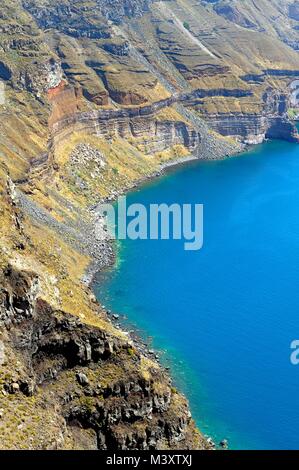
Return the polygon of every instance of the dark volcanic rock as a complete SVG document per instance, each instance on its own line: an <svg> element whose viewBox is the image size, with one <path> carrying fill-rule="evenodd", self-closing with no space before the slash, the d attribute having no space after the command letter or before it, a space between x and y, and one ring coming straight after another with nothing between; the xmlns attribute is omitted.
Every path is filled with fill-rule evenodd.
<svg viewBox="0 0 299 470"><path fill-rule="evenodd" d="M13 400L14 396L33 397L39 386L39 395L43 395L55 412L61 425L59 447L63 447L64 433L71 433L80 448L80 429L89 430L89 437L83 447L106 449L152 449L164 446L174 448L178 442L183 443L184 448L205 447L206 443L195 431L185 399L172 391L171 382L163 370L156 365L144 376L142 362L143 358L136 343L132 355L132 343L125 337L94 326L82 323L80 319L61 311L56 311L45 301L40 298L40 283L36 274L17 270L10 266L0 277L0 325L5 351L12 347L20 359L17 369L4 380L1 392ZM93 440L94 432L98 437L97 441Z"/></svg>
<svg viewBox="0 0 299 470"><path fill-rule="evenodd" d="M229 4L218 4L214 6L214 9L217 13L225 18L230 21L240 26L247 28L257 28L257 26L249 19L235 7Z"/></svg>
<svg viewBox="0 0 299 470"><path fill-rule="evenodd" d="M125 41L119 44L111 42L112 43L105 43L103 46L104 50L114 55L121 56L127 56L129 53L130 46L128 41Z"/></svg>
<svg viewBox="0 0 299 470"><path fill-rule="evenodd" d="M125 16L130 17L138 17L142 15L149 10L149 5L155 0L96 0L102 13L106 18L116 22L120 22Z"/></svg>
<svg viewBox="0 0 299 470"><path fill-rule="evenodd" d="M90 7L79 1L65 0L62 2L55 2L52 0L45 1L42 6L37 0L24 0L23 5L33 16L42 29L55 28L74 37L86 37L94 39L109 38L110 36L109 27L107 27L107 19L117 24L121 23L124 17L140 17L149 9L149 5L155 0L96 0L97 8L91 3Z"/></svg>
<svg viewBox="0 0 299 470"><path fill-rule="evenodd" d="M94 39L110 38L110 33L106 23L99 11L91 11L91 16L83 15L83 7L78 4L78 2L70 2L66 1L62 3L49 2L42 6L34 0L25 0L23 3L24 7L30 12L35 19L39 27L44 29L55 28L64 33L77 38L84 37Z"/></svg>

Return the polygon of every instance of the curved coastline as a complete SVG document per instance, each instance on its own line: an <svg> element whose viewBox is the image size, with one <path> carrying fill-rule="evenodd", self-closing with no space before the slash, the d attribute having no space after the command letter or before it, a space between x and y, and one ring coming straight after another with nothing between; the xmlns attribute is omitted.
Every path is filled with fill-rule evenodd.
<svg viewBox="0 0 299 470"><path fill-rule="evenodd" d="M265 214L269 214L267 215L266 220L270 217L272 217L272 209L274 209L281 199L281 194L285 194L285 197L290 198L289 203L293 200L292 198L293 193L292 189L294 186L294 182L296 182L298 178L298 171L295 169L298 169L298 164L294 158L294 156L296 157L298 153L298 147L292 144L287 144L277 141L279 142L271 142L265 146L254 147L251 155L250 151L250 155L244 154L244 159L235 159L228 161L210 166L209 164L204 164L200 170L198 166L193 172L193 167L189 168L186 172L184 171L177 173L183 175L183 179L177 178L174 174L175 181L178 185L180 193L182 193L182 188L186 187L186 183L191 182L190 178L194 171L201 175L199 180L206 190L207 187L211 188L210 183L212 184L212 190L215 195L215 189L219 187L219 181L224 181L223 186L221 186L222 190L228 185L230 187L233 180L238 181L232 194L233 194L233 198L228 200L235 204L232 206L238 208L242 211L243 215L240 220L241 224L240 228L242 229L247 222L243 219L246 218L246 207L248 210L248 214L252 216L252 211L257 210L260 217L264 206L264 204L260 204L266 202L271 205L266 207L268 208ZM146 299L150 299L150 290L153 289L158 288L158 282L151 283L147 286L143 294L142 286L146 281L147 275L150 280L150 275L145 272L143 276L141 271L136 267L135 271L135 266L137 266L139 256L142 255L142 251L143 250L139 251L137 246L137 251L135 254L134 243L128 242L128 250L129 250L125 256L128 261L127 266L123 265L124 266L118 274L117 273L111 277L115 279L110 283L108 273L108 283L106 288L105 286L102 290L103 295L102 296L109 306L119 311L128 316L130 321L130 311L133 314L132 319L138 325L145 326L145 331L147 331L147 334L151 334L155 338L156 338L155 334L157 334L157 340L155 345L159 347L164 342L168 347L168 339L166 335L168 334L169 323L170 319L169 314L172 313L174 307L174 303L171 298L170 309L167 314L165 320L159 320L158 315L161 315L165 306L166 306L167 302L163 302L160 309L159 302L154 301L149 303ZM245 322L239 331L241 332L241 339L246 332L246 336L250 344L250 340L253 340L254 345L256 340L258 349L260 345L260 339L264 338L265 329L262 329L266 327L268 332L270 327L272 326L267 323L268 315L271 311L270 317L275 314L276 321L282 321L279 312L279 307L276 308L271 302L271 295L264 299L263 295L263 289L264 283L261 278L261 291L259 291L259 286L257 286L257 301L259 301L259 307L257 311L262 314L261 315L259 322L255 325L254 330L254 336L250 337L251 336L247 337L247 334L251 335L250 334L251 329L254 324L254 318L244 316L248 310L246 306L244 311L243 311L239 302L236 306L234 301L226 303L228 306L237 308L240 307L240 317L236 314L236 318L233 314L234 310L230 308L229 312L231 312L233 318L237 319L238 318ZM220 411L220 413L225 412L221 410L229 411L232 415L225 415L228 419L227 423L231 423L232 429L234 429L234 425L232 423L236 418L235 411L232 411L233 402L237 406L241 406L238 403L238 398L236 399L234 390L230 397L227 393L227 395L224 404L222 397L218 404L221 403L221 408L216 411L217 409L213 411L212 406L215 396L212 394L216 392L214 390L211 395L207 395L208 401L208 406L212 405L210 408L212 412L208 419L212 416L212 420ZM144 200L146 204L150 202L153 197L155 198L159 193L159 197L163 195L164 197L164 192L165 188L168 188L165 193L166 197L169 197L169 191L175 190L174 182L171 175L171 183L167 178L164 183L162 181L162 194L159 188L154 184L150 185L149 189L146 189L144 193L140 194L140 197L138 194L134 196L134 192L132 196L131 202L141 202ZM250 430L252 436L243 435L244 439L253 438L249 441L252 448L255 444L256 449L263 445L275 446L275 439L279 439L278 440L280 446L282 444L281 440L281 436L275 435L275 430L273 436L272 434L267 437L267 434L263 436L262 431L256 430L253 426ZM264 236L267 237L270 237L268 242L270 251L272 246L273 250L275 245L272 245L270 241L273 240L273 244L276 239L276 235L280 237L286 235L290 232L286 232L282 229L275 235L268 231L270 223L265 221L265 224L261 223L257 226L250 224L249 227L250 233L254 234L256 232L256 237L258 237L260 228L261 230L266 229ZM287 371L282 367L288 366L288 350L280 350L280 347L284 347L282 344L278 349L275 354L276 360L281 362L286 361L286 364L280 364L282 368L280 369L282 374L286 374L286 378L287 382L291 385L293 383L294 375L289 376ZM272 410L271 419L275 419L275 416L279 414L284 409L284 405L288 416L292 422L291 416L288 412L288 407L285 401L285 397L278 394L277 398L273 397L270 398L277 401L277 411L276 408ZM207 342L203 337L200 341L204 345L199 350L203 355L203 367L210 369L210 350L209 341L207 338ZM290 327L299 323L294 319L292 324L292 313L294 309L292 308L292 304L287 304L290 309L290 317L286 323L285 331L284 332L287 336L287 341L291 333L292 336L292 328L290 331ZM222 325L222 322L220 313L224 307L220 306L218 302L219 311L217 315L215 315L215 320L217 317L217 324L219 327L229 325L231 320L228 318L224 321L225 325ZM197 400L197 398L192 390L190 395L188 395L188 388L193 381L189 381L184 388L186 394L189 399L194 406L196 411L196 400L194 403L194 399ZM128 276L128 285L125 290L125 292L121 292L118 295L118 286L120 286L119 282L124 276ZM187 337L186 332L188 328L188 324L186 324L182 333L185 339L183 344L179 347L179 351L184 351L189 350L187 346L185 347ZM158 309L159 312L157 317L157 323L155 329L155 319L151 323L150 312L150 308ZM264 381L264 376L260 377L256 376L256 385L254 390L250 384L249 390L255 393L259 393L258 384L260 379L262 384ZM267 261L270 262L270 266L272 266L272 262L277 263L279 267L280 259L282 257L272 257L268 258L268 254L265 260L265 264L267 265ZM218 196L215 200L213 197L213 208L220 203L220 207L219 210L221 211L224 207ZM201 380L207 378L208 380L207 385L212 382L213 384L217 383L217 379L214 380L214 377L205 377L205 372L203 376L199 375L201 378ZM256 246L259 253L259 248L262 241L260 238L253 238L254 246ZM179 341L179 338L176 334L169 342L171 348L172 348L177 344L173 341ZM205 310L205 307L214 305L213 301L208 303L204 300L202 311L212 311L210 310ZM245 392L247 385L243 380L242 389L242 396L243 398L247 396ZM249 401L247 404L244 404L244 412L248 413L248 410L252 408ZM203 180L208 177L209 179L209 174L213 179L206 186ZM157 261L158 271L161 267L159 263L158 258L152 257L154 265ZM291 186L289 191L285 192L284 190L286 186L284 185L289 181ZM139 272L141 276L141 280L135 283L134 279ZM252 209L251 208L251 204L248 204L248 196L253 196ZM156 253L159 251L154 248L152 253L152 248L146 256L151 255ZM290 220L294 222L293 219L294 213L293 215L294 210L291 209L292 205L290 203L290 208L292 212L290 214ZM252 265L252 269L254 269L255 264L253 255L249 264ZM203 258L203 263L204 269L206 269L208 260ZM201 408L206 408L206 405L199 401L198 406ZM249 311L254 311L250 306L252 307L252 301L249 301L248 305ZM202 421L196 421L202 431L205 428L201 425ZM219 372L212 368L210 373L209 371L209 376L211 376L213 369L216 376ZM218 431L217 442L219 442L219 436L223 437L222 436L221 427L220 425L220 435ZM246 364L241 362L238 366L246 369ZM231 444L230 448L231 447L235 448L236 447L233 442L233 439L229 439ZM220 379L218 381L218 390L223 388L222 387ZM248 427L248 423L243 419L245 425L246 426L240 429L244 430ZM203 322L204 328L207 326L203 317L200 322ZM210 233L210 237L215 235L215 227L213 227L213 233ZM229 290L231 296L233 291L237 294L234 290L233 284L231 286L232 292ZM253 443L255 434L256 435L258 443ZM161 292L166 292L164 282ZM144 313L142 306L143 300L144 298L145 306ZM257 349L260 354L264 354L264 350ZM225 385L224 390L229 391L230 387ZM220 180L221 175L226 175L226 178ZM242 242L240 247L246 251L246 246L243 247ZM184 304L180 303L180 310L181 312ZM260 321L265 317L264 323L260 325ZM249 443L243 440L242 443L243 446ZM269 181L270 185L268 187L264 181ZM254 361L252 365L249 361L248 366L254 366L255 362ZM284 222L289 223L288 215ZM194 320L194 315L191 315L190 321ZM109 300L109 296L111 296L111 300L114 299L110 304ZM272 269L271 272L270 279L272 279L273 271ZM134 294L134 290L136 287L136 300ZM228 211L233 207L229 204ZM153 276L156 269L151 271ZM200 366L198 370L199 372L203 369ZM207 413L205 409L202 414L204 415ZM276 214L277 210L274 210L273 216ZM213 268L211 272L215 274L215 270ZM284 198L281 203L287 202ZM252 360L261 360L258 357ZM273 292L270 290L266 289L266 292ZM273 329L274 340L276 337ZM257 261L257 267L259 267L259 261ZM174 266L172 262L170 262L170 266ZM247 271L245 271L245 279L247 279L246 275ZM141 320L140 325L138 322L140 317ZM232 230L235 226L234 224L233 227L229 226ZM194 364L192 357L191 365ZM134 274L130 275L132 269ZM238 293L237 298L239 299L240 295ZM201 356L195 355L198 359ZM259 410L258 403L256 410ZM253 253L255 253L255 249L253 247ZM232 275L236 271L232 270ZM207 295L211 291L207 290ZM140 312L138 309L138 304L140 307ZM168 330L163 330L164 326ZM269 365L269 366L273 363L273 359ZM250 271L253 276L255 273ZM215 321L212 325L216 326ZM254 206L254 200L257 203ZM206 347L206 353L203 351ZM236 236L239 232L237 229ZM229 250L228 255L232 252ZM135 255L131 256L134 251ZM241 399L240 403L245 400ZM245 210L245 217L243 211L243 210ZM211 217L207 220L211 221ZM290 278L291 284L289 285L293 285ZM168 286L167 281L165 286ZM262 330L259 331L259 326ZM284 354L287 356L284 359ZM225 211L224 215L228 213ZM249 223L251 219L249 216L249 221ZM137 310L135 313L135 306ZM270 376L269 378L271 381L272 379ZM221 247L221 240L220 243L220 249ZM171 354L173 351L170 349ZM262 426L263 432L265 431ZM206 192L202 193L206 195ZM255 232L252 232L253 228ZM261 268L262 270L263 263L262 264ZM292 262L290 268L290 270L292 266ZM281 271L285 273L285 270ZM265 276L263 279L267 279ZM266 280L266 284L264 285L268 285ZM245 298L241 296L241 299ZM189 308L192 308L191 304ZM192 340L190 344L193 344ZM286 348L288 343L286 342ZM266 364L267 368L268 366L267 362ZM237 372L240 369L236 369ZM286 437L288 434L286 431ZM260 236L264 233L262 232ZM146 262L146 257L144 261ZM212 276L213 280L215 278ZM204 276L203 280L206 278ZM119 287L121 290L123 288ZM135 288L132 290L133 286ZM142 318L144 314L144 319ZM161 335L159 334L161 330ZM207 355L205 358L205 353ZM273 379L275 382L275 377ZM238 384L233 384L236 386ZM239 190L242 188L242 191ZM291 250L291 247L288 249ZM189 356L186 358L189 359ZM267 242L268 238L266 238ZM233 249L232 253L234 253ZM248 327L246 326L248 323ZM164 341L166 338L166 342ZM214 356L214 360L216 359ZM262 366L262 362L260 365ZM273 203L270 202L273 201ZM280 238L277 239L280 240ZM230 279L230 277L227 278ZM272 320L269 321L272 322ZM273 424L274 427L274 421Z"/></svg>
<svg viewBox="0 0 299 470"><path fill-rule="evenodd" d="M152 346L152 341L145 331L128 318L121 315L118 312L109 310L102 302L101 298L97 295L96 288L99 282L100 277L109 269L115 269L119 254L117 246L117 241L106 239L104 243L104 256L99 264L98 260L90 264L84 276L84 281L89 287L95 295L102 308L106 311L108 317L114 326L127 334L141 354L158 363L160 367L164 369L166 374L171 376L173 380L176 375L172 373L171 360L170 354L163 358L164 352ZM142 179L133 185L129 191L119 192L118 196L129 193L143 187L157 178L165 176L169 173L178 170L179 168L205 161L215 162L215 158L207 159L200 159L193 155L189 155L191 156L169 161L161 165L159 170L150 176ZM240 151L230 155L224 154L221 158L217 158L217 161L240 156L255 146L247 145ZM217 445L209 434L203 433L207 441L207 445L214 449L221 446L220 441ZM97 206L92 208L93 215L96 216ZM110 199L100 202L115 202ZM180 393L186 397L180 386Z"/></svg>
<svg viewBox="0 0 299 470"><path fill-rule="evenodd" d="M234 153L228 154L226 153L225 148L222 154L218 154L217 157L212 156L211 158L197 158L199 157L191 153L189 156L167 161L161 164L159 170L146 177L142 178L138 181L132 184L130 188L125 190L120 189L114 197L110 198L105 198L101 200L96 204L90 208L90 212L94 227L98 223L97 214L97 209L100 204L110 203L114 203L118 197L128 194L141 188L151 181L164 176L168 173L174 171L183 166L184 167L201 162L213 162L223 160L229 158L237 158L251 149L255 147L255 145L241 145ZM88 266L82 279L86 285L92 288L93 282L96 276L99 272L104 271L115 264L116 258L115 242L108 239L101 240L101 247L103 252L99 259L94 259ZM89 251L94 252L98 249L98 245L94 243L90 238L89 243L92 247Z"/></svg>

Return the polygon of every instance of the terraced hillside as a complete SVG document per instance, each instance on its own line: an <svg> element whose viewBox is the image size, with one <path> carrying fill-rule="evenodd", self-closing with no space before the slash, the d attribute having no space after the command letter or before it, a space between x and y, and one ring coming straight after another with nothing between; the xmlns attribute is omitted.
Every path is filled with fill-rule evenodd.
<svg viewBox="0 0 299 470"><path fill-rule="evenodd" d="M266 138L299 139L292 117L297 116L298 103L299 58L298 54L299 2L271 0L249 1L151 0L2 0L0 15L0 79L5 88L5 103L0 105L0 446L5 449L98 449L208 448L210 444L195 428L186 400L175 388L151 351L113 323L109 314L97 303L88 286L92 273L114 260L113 248L110 242L99 237L94 206L101 200L112 199L147 178L159 173L164 164L192 156L199 158L220 158L239 151L247 144L260 142Z"/></svg>

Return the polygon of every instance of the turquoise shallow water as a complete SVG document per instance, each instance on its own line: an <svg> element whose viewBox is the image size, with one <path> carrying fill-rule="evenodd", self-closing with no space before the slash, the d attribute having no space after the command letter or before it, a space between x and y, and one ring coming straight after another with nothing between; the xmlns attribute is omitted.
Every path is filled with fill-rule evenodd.
<svg viewBox="0 0 299 470"><path fill-rule="evenodd" d="M299 145L278 141L262 145L239 157L217 162L193 163L181 168L129 195L129 202L154 203L204 203L204 248L198 252L185 252L181 241L125 241L120 244L118 266L98 277L95 289L97 295L106 306L128 317L127 321L139 328L143 336L153 336L153 346L163 352L163 362L170 364L176 384L185 392L190 402L193 414L201 430L219 441L226 437L233 449L299 449L299 368L290 364L290 342L299 338Z"/></svg>

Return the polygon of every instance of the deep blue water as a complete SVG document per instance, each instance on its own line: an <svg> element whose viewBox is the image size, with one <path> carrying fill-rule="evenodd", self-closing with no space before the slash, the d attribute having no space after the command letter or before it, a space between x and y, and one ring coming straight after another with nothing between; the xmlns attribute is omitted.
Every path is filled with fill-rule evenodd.
<svg viewBox="0 0 299 470"><path fill-rule="evenodd" d="M138 327L144 336L153 336L153 346L163 352L163 362L170 364L176 384L187 395L196 421L201 430L219 441L227 437L231 448L252 449L299 449L299 368L290 364L290 342L299 338L299 145L278 141L262 145L239 157L217 162L196 162L180 168L129 195L129 202L154 203L204 203L204 248L198 252L186 252L181 241L125 241L120 243L118 266L99 277L96 289L97 295L106 306L128 317L128 321Z"/></svg>

